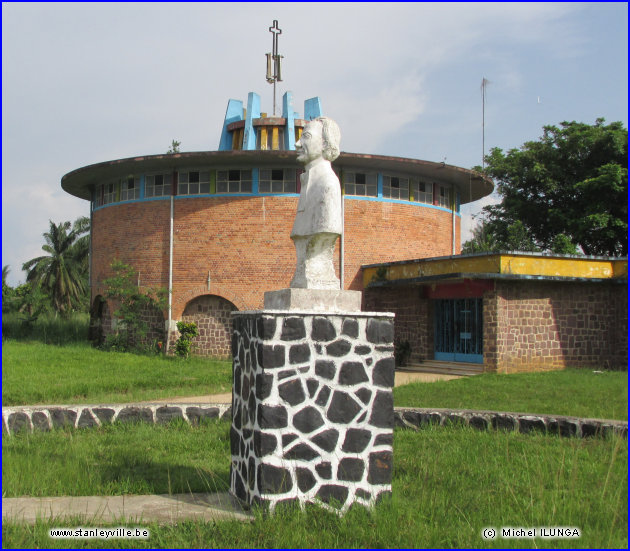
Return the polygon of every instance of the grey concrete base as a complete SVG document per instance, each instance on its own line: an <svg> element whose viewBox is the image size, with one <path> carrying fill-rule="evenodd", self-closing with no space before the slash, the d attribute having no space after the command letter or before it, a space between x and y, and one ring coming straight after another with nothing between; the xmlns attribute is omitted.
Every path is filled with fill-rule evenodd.
<svg viewBox="0 0 630 551"><path fill-rule="evenodd" d="M334 313L361 312L361 291L312 289L288 288L264 293L264 310L293 310Z"/></svg>
<svg viewBox="0 0 630 551"><path fill-rule="evenodd" d="M188 494L129 496L105 496L49 497L38 498L26 497L2 499L2 523L8 522L34 524L37 520L52 521L60 521L70 519L75 522L84 521L111 523L126 521L147 523L152 522L172 524L186 520L218 521L225 520L252 521L253 514L245 512L237 500L227 493L199 494Z"/></svg>

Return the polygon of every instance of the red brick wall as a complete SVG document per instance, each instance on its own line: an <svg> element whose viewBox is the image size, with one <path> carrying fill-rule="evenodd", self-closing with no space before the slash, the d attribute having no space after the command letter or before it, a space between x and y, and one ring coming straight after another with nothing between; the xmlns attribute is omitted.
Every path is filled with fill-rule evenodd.
<svg viewBox="0 0 630 551"><path fill-rule="evenodd" d="M290 236L297 203L297 197L211 197L174 200L173 319L180 319L187 303L198 296L211 293L226 298L240 310L262 308L264 291L288 287L295 267L295 252ZM442 210L416 205L345 199L345 288L362 289L360 265L364 264L452 254L452 215ZM116 257L139 271L141 287L168 287L170 200L159 200L108 206L93 213L92 297L104 293L103 280L112 275L108 267ZM456 252L459 252L460 217L456 217ZM208 289L208 270L211 281Z"/></svg>
<svg viewBox="0 0 630 551"><path fill-rule="evenodd" d="M452 255L452 217L450 213L435 208L419 207L417 205L345 199L345 284L348 289L363 290L360 265L448 255ZM456 254L461 253L460 240L460 217L456 216Z"/></svg>
<svg viewBox="0 0 630 551"><path fill-rule="evenodd" d="M598 368L623 367L627 365L627 344L625 331L627 326L626 297L627 289L624 285L601 283L540 282L534 281L512 282L497 282L496 292L487 294L483 300L489 304L484 309L484 358L488 367L496 367L501 372L547 369L560 369L573 366Z"/></svg>

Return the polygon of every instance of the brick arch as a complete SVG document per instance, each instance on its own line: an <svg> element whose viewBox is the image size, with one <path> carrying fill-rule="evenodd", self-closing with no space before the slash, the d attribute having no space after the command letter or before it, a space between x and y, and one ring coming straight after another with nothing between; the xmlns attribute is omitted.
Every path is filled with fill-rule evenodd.
<svg viewBox="0 0 630 551"><path fill-rule="evenodd" d="M223 298L235 306L234 310L240 310L250 309L251 307L242 297L233 293L225 286L218 284L212 284L212 291L208 291L207 286L203 285L195 288L184 293L179 293L173 302L172 309L172 318L180 321L187 306L195 299L204 296L217 296Z"/></svg>
<svg viewBox="0 0 630 551"><path fill-rule="evenodd" d="M217 357L231 357L231 339L232 327L230 313L238 309L233 303L223 297L212 294L206 294L196 297L187 303L180 320L188 323L193 322L198 326L199 334L193 341L193 352L197 355Z"/></svg>

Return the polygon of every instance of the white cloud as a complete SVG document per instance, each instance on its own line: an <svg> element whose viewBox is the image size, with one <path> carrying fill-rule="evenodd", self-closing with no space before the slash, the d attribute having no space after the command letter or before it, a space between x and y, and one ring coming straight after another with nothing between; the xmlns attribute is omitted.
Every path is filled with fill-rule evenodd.
<svg viewBox="0 0 630 551"><path fill-rule="evenodd" d="M78 167L105 160L166 151L172 139L181 140L183 151L216 149L228 98L246 99L249 90L261 94L263 110L271 112L272 88L264 81L264 54L271 48L270 24L275 17L283 30L279 43L284 59L284 80L277 91L293 90L297 112L305 99L319 95L326 113L338 119L342 129L342 149L441 160L467 167L480 162L481 141L480 78L489 78L486 146L515 147L538 136L542 124L605 115L610 120L627 120L627 4L505 3L3 3L3 262L16 267L39 252L49 219L72 220L88 211L87 203L65 194L60 187L61 175ZM535 105L537 95L543 95L543 105ZM597 86L590 81L597 71ZM593 28L595 14L601 24Z"/></svg>

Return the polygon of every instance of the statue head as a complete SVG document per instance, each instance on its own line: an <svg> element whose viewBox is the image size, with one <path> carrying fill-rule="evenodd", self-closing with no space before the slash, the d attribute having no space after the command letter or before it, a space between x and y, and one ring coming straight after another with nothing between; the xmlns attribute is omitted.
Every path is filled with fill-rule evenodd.
<svg viewBox="0 0 630 551"><path fill-rule="evenodd" d="M340 152L339 148L340 142L340 131L336 122L328 117L319 117L308 122L304 128L301 138L296 143L296 149L298 153L298 161L302 162L306 164L320 157L328 161L332 162L339 156Z"/></svg>

